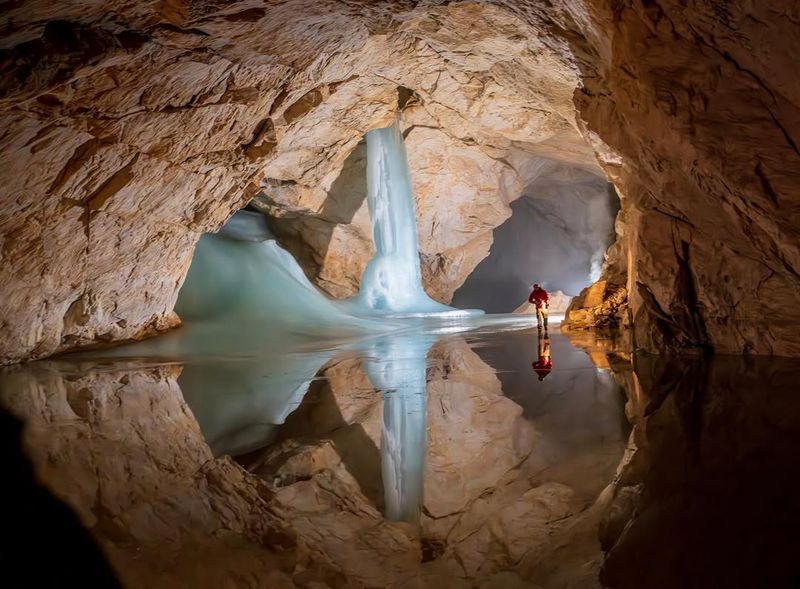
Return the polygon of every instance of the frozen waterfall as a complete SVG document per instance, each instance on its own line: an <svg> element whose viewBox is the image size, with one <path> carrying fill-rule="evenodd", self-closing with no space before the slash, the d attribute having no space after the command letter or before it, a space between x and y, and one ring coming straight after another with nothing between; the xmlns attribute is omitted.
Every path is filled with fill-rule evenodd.
<svg viewBox="0 0 800 589"><path fill-rule="evenodd" d="M175 308L188 324L224 318L228 321L269 321L271 329L282 328L316 337L321 334L342 334L356 331L385 330L393 325L376 321L375 316L399 318L413 316L454 317L483 314L478 310L460 310L434 301L424 291L421 278L415 205L407 159L398 121L392 127L370 131L366 134L368 201L376 252L363 273L359 294L346 302L329 299L310 282L294 258L277 244L267 227L265 217L258 212L238 211L216 235L204 235L198 243L193 261Z"/></svg>
<svg viewBox="0 0 800 589"><path fill-rule="evenodd" d="M363 273L359 294L355 299L356 311L398 316L440 314L459 316L483 313L479 311L463 311L434 301L424 291L421 278L415 204L405 148L398 121L391 127L369 131L366 135L367 147L367 198L372 224L373 239L376 252Z"/></svg>

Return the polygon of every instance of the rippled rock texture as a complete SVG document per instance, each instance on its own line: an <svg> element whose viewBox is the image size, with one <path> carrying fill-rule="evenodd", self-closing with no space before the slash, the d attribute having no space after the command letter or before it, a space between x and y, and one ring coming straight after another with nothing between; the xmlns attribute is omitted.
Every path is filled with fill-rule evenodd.
<svg viewBox="0 0 800 589"><path fill-rule="evenodd" d="M303 219L285 230L305 254L307 271L332 295L352 293L358 268L367 247L356 203L340 201L335 185L366 129L389 125L398 106L403 109L419 207L424 275L430 293L445 301L489 250L491 230L507 218L531 163L544 156L595 168L588 142L623 200L618 245L607 263L607 274L625 273L638 345L651 350L711 346L729 352L800 354L800 257L798 227L800 86L795 75L794 49L800 40L797 7L781 1L713 3L563 0L547 4L531 1L434 4L295 0L278 4L196 1L128 4L30 1L10 5L3 21L0 166L5 193L0 216L3 297L1 350L4 362L42 356L77 345L140 337L176 324L172 307L199 232L212 230L257 194L276 214Z"/></svg>

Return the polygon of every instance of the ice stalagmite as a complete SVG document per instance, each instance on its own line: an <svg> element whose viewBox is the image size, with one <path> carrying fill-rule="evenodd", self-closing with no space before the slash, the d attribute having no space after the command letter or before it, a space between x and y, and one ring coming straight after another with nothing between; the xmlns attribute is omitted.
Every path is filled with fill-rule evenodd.
<svg viewBox="0 0 800 589"><path fill-rule="evenodd" d="M428 297L422 286L419 256L415 206L409 169L404 145L398 121L392 127L370 131L366 134L368 162L367 173L368 194L367 198L372 222L373 238L376 252L365 269L356 301L360 310L397 315L449 314L460 315L480 313L479 311L463 311L439 303Z"/></svg>

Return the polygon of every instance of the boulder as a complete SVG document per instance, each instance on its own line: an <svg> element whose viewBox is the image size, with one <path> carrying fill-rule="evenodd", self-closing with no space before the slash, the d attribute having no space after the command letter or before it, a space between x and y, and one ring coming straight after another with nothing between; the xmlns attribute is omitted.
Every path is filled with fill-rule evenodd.
<svg viewBox="0 0 800 589"><path fill-rule="evenodd" d="M568 296L561 291L548 292L549 298L549 312L552 314L562 314L567 310L573 297ZM534 304L530 303L527 300L518 307L512 312L516 314L536 314L536 308Z"/></svg>
<svg viewBox="0 0 800 589"><path fill-rule="evenodd" d="M616 286L605 280L599 280L583 290L579 295L573 298L566 310L565 317L561 324L561 330L603 328L623 328L629 326L628 311L628 295L625 287Z"/></svg>

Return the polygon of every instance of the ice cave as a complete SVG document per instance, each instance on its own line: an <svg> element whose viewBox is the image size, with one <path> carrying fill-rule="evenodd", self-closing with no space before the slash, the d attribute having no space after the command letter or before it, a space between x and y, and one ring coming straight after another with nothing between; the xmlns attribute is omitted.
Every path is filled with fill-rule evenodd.
<svg viewBox="0 0 800 589"><path fill-rule="evenodd" d="M0 98L0 406L9 544L0 581L8 587L301 588L647 589L796 587L800 507L793 482L800 468L800 157L799 6L787 1L503 0L167 0L160 2L21 1L4 4Z"/></svg>

